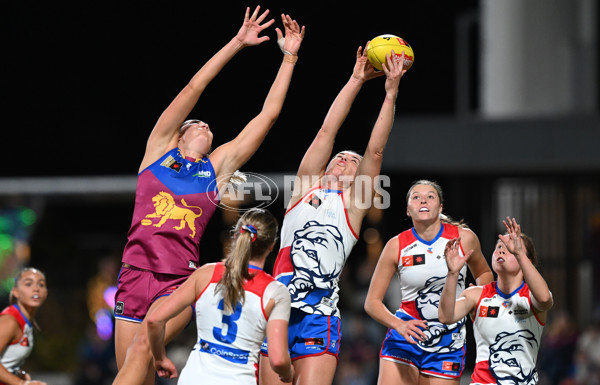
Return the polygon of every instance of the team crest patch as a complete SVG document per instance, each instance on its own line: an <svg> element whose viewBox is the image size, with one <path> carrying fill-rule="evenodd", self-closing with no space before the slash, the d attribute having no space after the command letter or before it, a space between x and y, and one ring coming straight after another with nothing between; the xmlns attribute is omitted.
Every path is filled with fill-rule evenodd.
<svg viewBox="0 0 600 385"><path fill-rule="evenodd" d="M118 301L117 303L116 301L114 313L117 314L122 315L124 311L124 304L122 301Z"/></svg>
<svg viewBox="0 0 600 385"><path fill-rule="evenodd" d="M402 266L412 266L421 265L425 264L425 255L423 254L418 254L416 255L403 256L402 259Z"/></svg>
<svg viewBox="0 0 600 385"><path fill-rule="evenodd" d="M183 207L177 205L175 199L168 192L161 192L153 197L152 200L154 208L154 213L148 214L145 217L140 223L144 226L148 226L152 225L159 228L165 224L169 220L173 220L179 224L172 227L176 230L182 230L189 228L190 232L189 237L195 238L196 230L195 220L202 215L202 208L198 206L192 206L187 204L183 198L180 201ZM159 218L158 223L153 224L152 218Z"/></svg>

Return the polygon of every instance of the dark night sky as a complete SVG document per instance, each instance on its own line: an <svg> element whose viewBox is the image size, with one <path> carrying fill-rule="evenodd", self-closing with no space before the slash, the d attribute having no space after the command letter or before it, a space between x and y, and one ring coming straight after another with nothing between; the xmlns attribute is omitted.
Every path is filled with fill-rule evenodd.
<svg viewBox="0 0 600 385"><path fill-rule="evenodd" d="M229 1L164 1L52 2L14 1L4 4L0 24L4 50L1 81L3 126L2 176L107 175L135 175L143 154L146 139L159 115L202 64L235 35L242 22L245 8L257 4ZM476 0L457 3L431 1L375 3L367 7L358 7L342 1L303 2L262 1L262 9L269 8L277 26L281 26L280 15L284 11L306 26L306 36L282 114L261 148L243 169L254 171L294 171L338 91L350 76L357 46L382 33L393 33L406 39L415 50L415 64L402 81L397 110L402 116L451 114L453 109L454 81L454 16L478 6ZM259 111L280 63L281 55L275 43L274 26L265 31L271 41L244 50L233 59L205 91L192 115L210 123L218 146L231 138ZM335 150L348 148L363 151L375 115L384 96L383 79L378 78L365 85L338 137Z"/></svg>

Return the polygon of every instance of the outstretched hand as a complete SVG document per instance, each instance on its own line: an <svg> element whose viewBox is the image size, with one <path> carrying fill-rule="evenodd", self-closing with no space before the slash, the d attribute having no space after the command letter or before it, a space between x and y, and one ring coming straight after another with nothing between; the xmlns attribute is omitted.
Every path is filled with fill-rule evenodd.
<svg viewBox="0 0 600 385"><path fill-rule="evenodd" d="M403 50L402 54L398 57L393 49L391 53L386 55L386 62L382 66L383 71L387 77L385 86L386 92L395 92L398 88L400 81L401 77L406 73L406 69L404 69L404 60L405 54Z"/></svg>
<svg viewBox="0 0 600 385"><path fill-rule="evenodd" d="M264 11L259 17L260 6L258 5L250 17L250 6L246 10L243 24L235 37L245 46L251 46L259 44L270 39L268 36L258 36L263 30L269 27L274 23L274 18L260 25L269 14L269 10Z"/></svg>
<svg viewBox="0 0 600 385"><path fill-rule="evenodd" d="M457 237L447 242L444 253L445 258L449 273L455 273L459 272L467 261L469 257L475 250L468 251L465 256L461 256L459 252L460 242L461 238Z"/></svg>
<svg viewBox="0 0 600 385"><path fill-rule="evenodd" d="M510 219L508 216L503 222L507 230L507 234L503 235L499 235L499 239L503 242L509 252L514 255L518 261L523 250L523 244L521 236L521 230L520 226L514 218Z"/></svg>
<svg viewBox="0 0 600 385"><path fill-rule="evenodd" d="M358 47L356 55L356 62L354 67L352 76L357 79L363 82L374 78L379 77L384 75L384 73L375 69L368 59L367 51L370 40L366 45L364 51L361 46Z"/></svg>
<svg viewBox="0 0 600 385"><path fill-rule="evenodd" d="M284 39L282 49L286 52L288 52L293 55L297 55L301 44L304 38L305 32L305 26L300 27L296 20L294 20L288 15L281 14L281 16L285 32L285 37L282 32L280 28L276 28L278 42L282 39Z"/></svg>

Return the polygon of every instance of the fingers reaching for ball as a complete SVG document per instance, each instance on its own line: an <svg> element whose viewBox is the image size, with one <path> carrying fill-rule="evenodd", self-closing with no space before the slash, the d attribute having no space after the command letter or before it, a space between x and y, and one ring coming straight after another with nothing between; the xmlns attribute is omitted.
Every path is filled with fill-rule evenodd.
<svg viewBox="0 0 600 385"><path fill-rule="evenodd" d="M269 27L274 23L274 19L271 19L265 22L264 21L269 13L269 9L260 14L260 6L257 6L251 16L249 6L246 10L243 24L240 28L236 36L237 39L245 46L250 46L257 45L265 41L269 40L269 36L258 36L265 29Z"/></svg>
<svg viewBox="0 0 600 385"><path fill-rule="evenodd" d="M297 21L293 19L288 15L282 14L281 17L285 32L285 37L279 28L276 28L278 44L280 42L280 47L285 54L293 55L297 55L305 34L305 26L300 27Z"/></svg>

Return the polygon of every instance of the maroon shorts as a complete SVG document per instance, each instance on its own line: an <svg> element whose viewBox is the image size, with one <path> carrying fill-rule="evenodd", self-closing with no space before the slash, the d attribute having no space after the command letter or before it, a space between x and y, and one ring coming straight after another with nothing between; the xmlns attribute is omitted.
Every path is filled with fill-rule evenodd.
<svg viewBox="0 0 600 385"><path fill-rule="evenodd" d="M146 315L152 303L162 296L167 296L174 292L189 276L184 276L158 273L124 264L121 269L119 274L117 291L115 295L115 302L114 315L116 319L121 319L141 323Z"/></svg>

